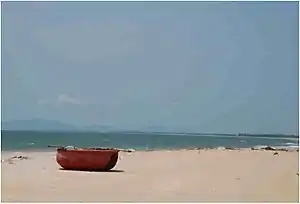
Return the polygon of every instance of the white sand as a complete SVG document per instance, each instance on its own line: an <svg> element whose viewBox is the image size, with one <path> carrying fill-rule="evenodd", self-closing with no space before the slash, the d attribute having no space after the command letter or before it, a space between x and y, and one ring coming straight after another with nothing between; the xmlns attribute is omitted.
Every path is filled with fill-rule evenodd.
<svg viewBox="0 0 300 204"><path fill-rule="evenodd" d="M12 156L22 155L31 157L33 159L17 161L13 164L2 162L2 201L41 201L62 201L78 202L91 201L168 201L200 201L259 201L263 202L282 201L298 201L299 180L298 171L298 163L299 159L298 152L279 152L279 156L274 156L272 151L259 151L243 150L239 151L219 150L182 150L178 151L164 151L121 153L120 159L114 170L120 170L116 172L90 172L68 171L59 170L59 167L55 160L55 152L27 152L23 153L9 152L2 153L2 159L6 159Z"/></svg>

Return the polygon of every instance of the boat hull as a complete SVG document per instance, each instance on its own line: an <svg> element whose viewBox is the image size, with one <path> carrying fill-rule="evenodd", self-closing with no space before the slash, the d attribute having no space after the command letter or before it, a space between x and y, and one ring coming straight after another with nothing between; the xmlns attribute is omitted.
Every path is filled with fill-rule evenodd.
<svg viewBox="0 0 300 204"><path fill-rule="evenodd" d="M64 169L69 170L73 170L96 171L106 171L110 170L116 166L118 159L118 154L119 150L111 149L100 150L90 149L79 149L73 150L61 149L57 149L56 160L59 165Z"/></svg>

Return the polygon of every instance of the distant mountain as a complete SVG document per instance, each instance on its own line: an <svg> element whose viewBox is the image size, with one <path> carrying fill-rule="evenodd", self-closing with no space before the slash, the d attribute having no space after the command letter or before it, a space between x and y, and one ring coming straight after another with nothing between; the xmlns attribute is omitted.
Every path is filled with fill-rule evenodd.
<svg viewBox="0 0 300 204"><path fill-rule="evenodd" d="M231 136L237 134L215 133L196 133L185 131L179 129L175 130L175 129L171 130L162 126L150 126L142 128L132 129L120 129L112 126L106 125L95 125L83 127L77 127L73 125L52 120L40 119L32 119L28 120L17 120L5 122L1 122L1 130L24 131L64 131L97 132L116 132L139 133L167 133L171 134L175 133L176 134L181 133L187 135L200 135L198 136L204 135L208 136L209 135L216 135ZM298 134L261 134L239 133L238 136L246 136L269 137L284 137L299 138Z"/></svg>
<svg viewBox="0 0 300 204"><path fill-rule="evenodd" d="M51 120L39 119L33 119L29 120L17 120L5 122L1 122L2 130L22 130L45 131L74 131L78 130L78 128L72 125L56 121Z"/></svg>
<svg viewBox="0 0 300 204"><path fill-rule="evenodd" d="M106 125L93 125L91 126L87 126L83 128L81 128L82 131L86 131L99 132L107 132L114 131L115 129L114 127Z"/></svg>

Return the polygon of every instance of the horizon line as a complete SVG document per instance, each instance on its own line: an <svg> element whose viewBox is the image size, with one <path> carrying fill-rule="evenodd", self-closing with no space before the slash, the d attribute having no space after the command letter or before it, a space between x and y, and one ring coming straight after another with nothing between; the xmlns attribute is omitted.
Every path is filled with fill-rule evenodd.
<svg viewBox="0 0 300 204"><path fill-rule="evenodd" d="M174 131L176 132L170 131L157 131L137 130L109 130L108 131L102 130L93 130L79 129L75 130L67 129L45 129L41 130L33 129L5 129L1 128L1 131L5 131L26 132L67 132L72 133L76 132L97 133L153 133L174 134L189 134L210 135L229 135L244 136L266 135L281 136L292 136L299 137L299 134L295 133L251 133L245 132L231 133L227 133L207 132L192 132Z"/></svg>

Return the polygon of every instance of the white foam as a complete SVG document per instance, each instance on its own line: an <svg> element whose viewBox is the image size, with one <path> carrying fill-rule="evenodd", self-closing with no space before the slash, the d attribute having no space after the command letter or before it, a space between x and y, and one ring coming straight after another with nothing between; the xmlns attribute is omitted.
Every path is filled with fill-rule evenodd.
<svg viewBox="0 0 300 204"><path fill-rule="evenodd" d="M285 145L289 146L293 146L297 145L297 147L299 143L285 143Z"/></svg>

